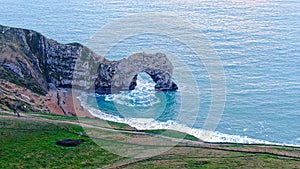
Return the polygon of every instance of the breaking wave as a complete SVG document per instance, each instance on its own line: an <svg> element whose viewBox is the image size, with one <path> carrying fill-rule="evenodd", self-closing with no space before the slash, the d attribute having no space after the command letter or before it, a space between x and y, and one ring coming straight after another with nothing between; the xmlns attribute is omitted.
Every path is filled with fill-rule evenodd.
<svg viewBox="0 0 300 169"><path fill-rule="evenodd" d="M232 135L222 133L215 131L216 132L201 130L203 129L192 128L182 124L178 124L177 122L171 120L164 122L160 122L154 119L146 118L124 118L106 113L98 109L86 102L87 100L87 96L80 96L80 100L84 107L94 116L101 119L115 122L127 124L139 130L143 130L164 129L169 129L178 131L192 135L202 140L207 142L226 143L230 143L253 144L264 144L277 145L294 146L298 147L298 145L282 144L256 139L250 138L246 136Z"/></svg>
<svg viewBox="0 0 300 169"><path fill-rule="evenodd" d="M207 142L224 143L230 143L253 144L260 144L281 145L299 147L299 145L283 144L257 139L250 138L246 136L234 135L225 134L217 131L206 131L202 129L197 128L193 128L183 124L180 124L173 120L168 120L163 122L159 121L154 118L145 118L127 117L123 117L119 115L106 113L105 111L100 110L97 103L92 104L88 98L91 97L95 98L95 95L89 94L82 94L78 98L83 106L88 110L89 110L92 115L101 119L120 123L124 123L129 125L139 130L167 129L174 130L189 134L194 136L202 140ZM106 102L112 102L134 108L138 107L147 108L159 103L160 99L155 95L154 85L151 81L143 79L138 79L138 85L135 90L128 92L123 92L120 94L101 96L106 98L103 100Z"/></svg>

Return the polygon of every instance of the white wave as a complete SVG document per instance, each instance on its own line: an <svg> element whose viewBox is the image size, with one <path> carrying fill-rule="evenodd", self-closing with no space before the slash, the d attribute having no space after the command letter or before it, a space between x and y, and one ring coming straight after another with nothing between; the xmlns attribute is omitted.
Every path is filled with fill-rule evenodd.
<svg viewBox="0 0 300 169"><path fill-rule="evenodd" d="M105 101L110 102L114 101L113 102L118 104L127 106L132 107L149 107L154 105L160 102L160 99L155 95L156 91L154 89L154 83L149 80L140 78L138 75L137 84L138 84L134 90L130 91L122 92L119 94L110 94L105 96Z"/></svg>
<svg viewBox="0 0 300 169"><path fill-rule="evenodd" d="M174 130L189 134L194 136L202 140L207 142L224 143L230 143L253 144L259 144L280 145L289 146L300 147L300 145L287 144L283 144L271 142L263 140L256 139L250 138L246 136L234 135L225 134L220 132L214 131L207 131L202 129L192 128L182 124L178 124L177 122L171 120L164 122L160 122L150 118L123 118L105 113L87 103L87 95L85 96L82 95L77 98L81 101L82 106L88 110L89 110L92 115L101 119L120 123L124 123L139 130L146 130L165 129Z"/></svg>

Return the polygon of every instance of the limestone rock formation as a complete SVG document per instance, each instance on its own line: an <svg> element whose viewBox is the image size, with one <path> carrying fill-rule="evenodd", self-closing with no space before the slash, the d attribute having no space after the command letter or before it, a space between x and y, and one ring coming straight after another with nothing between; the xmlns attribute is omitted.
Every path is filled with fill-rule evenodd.
<svg viewBox="0 0 300 169"><path fill-rule="evenodd" d="M128 58L117 61L110 61L92 51L88 48L78 43L65 44L61 44L45 37L39 33L31 30L7 27L0 25L0 79L4 79L16 84L27 88L34 92L42 94L46 94L49 89L67 88L75 87L83 90L94 91L100 94L106 94L123 90L131 90L135 88L136 84L137 74L143 72L148 73L156 84L155 89L163 91L170 90L176 90L177 86L172 80L172 75L173 67L167 56L161 53L153 54L149 54L141 53L133 55Z"/></svg>
<svg viewBox="0 0 300 169"><path fill-rule="evenodd" d="M49 88L49 84L53 84L56 88L63 87L70 88L72 85L73 74L80 74L83 81L90 81L89 78L97 78L96 74L93 75L89 74L81 74L83 73L82 69L98 69L89 67L98 65L90 64L104 61L104 58L96 54L86 47L78 43L66 44L61 44L53 40L47 38L37 32L30 30L0 26L0 79L4 79L27 88L37 93L46 94ZM74 72L75 63L82 66L78 70ZM87 61L77 58L89 58Z"/></svg>
<svg viewBox="0 0 300 169"><path fill-rule="evenodd" d="M154 89L162 91L173 90L177 90L178 88L176 84L172 81L172 77L173 67L171 63L168 59L166 55L161 53L151 54L139 53L131 56L129 58L120 60L121 61L107 63L105 64L101 63L99 68L98 75L95 85L96 92L101 93L112 93L127 90L133 90L137 84L137 79L138 73L144 72L148 74L153 80L156 84Z"/></svg>

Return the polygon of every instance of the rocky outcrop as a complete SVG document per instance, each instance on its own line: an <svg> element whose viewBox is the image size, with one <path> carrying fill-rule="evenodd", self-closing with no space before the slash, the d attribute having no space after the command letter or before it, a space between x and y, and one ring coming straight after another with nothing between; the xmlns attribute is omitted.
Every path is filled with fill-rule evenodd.
<svg viewBox="0 0 300 169"><path fill-rule="evenodd" d="M104 58L96 54L86 47L78 43L66 44L61 44L53 40L47 38L37 32L30 30L6 27L0 25L0 78L8 80L12 82L30 89L37 93L46 94L49 88L49 84L57 88L63 87L64 88L70 88L72 85L73 74L80 74L80 78L85 81L90 81L90 79L98 77L95 75L87 74L82 74L83 73L82 69L97 69L95 63L105 61ZM75 73L75 63L77 63L80 68ZM84 58L88 58L88 60L84 60ZM94 68L90 66L95 66Z"/></svg>
<svg viewBox="0 0 300 169"><path fill-rule="evenodd" d="M120 60L121 61L106 63L101 63L99 67L98 73L98 77L95 83L95 88L97 93L112 93L116 92L129 90L133 90L137 84L137 77L139 73L144 72L148 74L153 80L156 84L155 89L163 91L172 90L177 90L178 88L176 84L172 81L172 77L173 67L171 63L168 59L166 55L161 53L153 54L138 53L131 56L129 58Z"/></svg>
<svg viewBox="0 0 300 169"><path fill-rule="evenodd" d="M133 55L128 58L117 61L110 61L92 51L88 48L78 43L65 44L61 44L53 40L47 38L37 32L30 30L0 26L0 79L5 79L11 82L27 88L37 93L46 94L49 89L66 88L76 87L77 88L90 91L95 91L100 94L107 94L117 91L134 89L137 84L136 81L138 73L147 72L156 84L155 89L164 91L177 89L176 85L171 79L173 69L172 65L167 56L161 53L153 54L148 54L142 53Z"/></svg>

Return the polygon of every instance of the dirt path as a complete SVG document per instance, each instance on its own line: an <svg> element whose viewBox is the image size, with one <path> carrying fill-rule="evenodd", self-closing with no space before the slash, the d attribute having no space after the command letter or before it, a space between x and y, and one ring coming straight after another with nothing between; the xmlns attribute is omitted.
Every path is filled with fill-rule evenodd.
<svg viewBox="0 0 300 169"><path fill-rule="evenodd" d="M22 117L12 116L0 116L0 118L11 119L23 119L35 121L41 122L54 123L69 124L78 125L84 127L97 129L101 129L102 130L116 132L121 133L138 134L143 134L147 135L149 133L131 131L121 130L119 130L108 128L98 126L76 122L64 120L54 120L43 118L40 117L43 116L48 116L46 115L30 114L26 114L20 113L20 116ZM17 115L11 112L3 111L1 110L0 112L11 115Z"/></svg>
<svg viewBox="0 0 300 169"><path fill-rule="evenodd" d="M82 123L73 121L61 120L53 120L40 117L48 115L27 114L21 113L21 117L14 116L13 117L14 113L0 110L1 113L8 114L6 115L1 115L0 118L5 119L22 119L35 121L42 122L53 123L70 124L77 125L81 126L85 128L98 129L111 132L122 133L135 134L148 136L161 138L170 140L174 142L180 143L176 146L184 147L207 148L211 149L220 150L239 152L257 153L274 155L279 156L293 158L300 158L300 148L296 147L287 147L268 145L255 145L233 144L228 144L224 143L220 144L209 143L198 141L194 141L182 139L174 138L166 136L146 133L145 132L133 131L119 130L87 124ZM287 149L283 150L282 148ZM137 160L139 161L143 159Z"/></svg>

